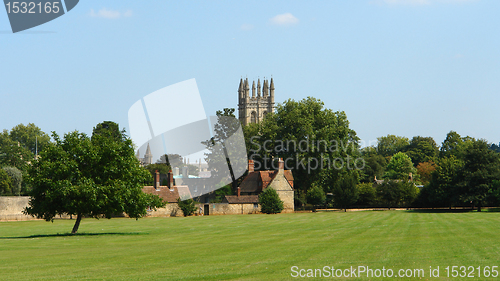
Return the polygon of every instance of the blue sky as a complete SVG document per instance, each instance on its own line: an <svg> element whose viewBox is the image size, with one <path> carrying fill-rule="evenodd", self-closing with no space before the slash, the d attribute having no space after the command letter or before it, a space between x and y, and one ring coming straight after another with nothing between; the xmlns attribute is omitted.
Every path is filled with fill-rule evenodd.
<svg viewBox="0 0 500 281"><path fill-rule="evenodd" d="M115 121L122 127L128 127L127 113L131 105L142 97L159 89L192 78L196 79L207 115L225 107L237 107L237 91L239 80L242 76L250 80L272 76L275 82L277 103L289 98L297 100L310 96L321 99L327 108L345 111L357 135L366 142L388 134L410 137L419 135L433 137L439 145L450 130L499 143L500 59L500 1L472 0L398 0L332 1L82 1L70 12L50 22L23 32L12 34L5 9L0 11L0 129L9 129L20 123L34 123L46 132L55 131L60 134L75 130L90 134L96 124L105 120Z"/></svg>

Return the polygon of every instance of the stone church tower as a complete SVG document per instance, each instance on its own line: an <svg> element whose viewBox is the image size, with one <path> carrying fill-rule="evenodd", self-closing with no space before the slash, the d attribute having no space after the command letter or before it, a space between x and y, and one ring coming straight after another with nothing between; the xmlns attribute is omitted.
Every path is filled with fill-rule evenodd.
<svg viewBox="0 0 500 281"><path fill-rule="evenodd" d="M238 109L239 119L243 126L245 126L251 123L257 123L264 119L264 118L268 112L274 112L274 85L273 78L271 78L270 85L268 80L263 80L262 89L259 78L256 86L253 80L251 95L249 86L248 77L244 80L240 78L240 82L238 92Z"/></svg>

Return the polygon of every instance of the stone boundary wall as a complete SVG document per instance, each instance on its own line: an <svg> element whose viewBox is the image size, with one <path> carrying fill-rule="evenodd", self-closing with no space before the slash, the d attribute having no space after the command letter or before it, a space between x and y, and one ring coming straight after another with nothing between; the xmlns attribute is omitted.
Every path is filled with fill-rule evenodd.
<svg viewBox="0 0 500 281"><path fill-rule="evenodd" d="M31 216L25 215L21 212L25 209L24 208L28 206L29 200L29 196L0 196L0 221L19 220L34 220L35 218Z"/></svg>
<svg viewBox="0 0 500 281"><path fill-rule="evenodd" d="M253 214L260 213L260 205L255 206L254 204L238 204L218 203L212 203L208 204L197 204L197 207L202 206L204 209L204 205L208 205L209 211L209 215L222 215L245 214Z"/></svg>
<svg viewBox="0 0 500 281"><path fill-rule="evenodd" d="M253 204L239 204L217 203L209 203L205 204L196 204L197 211L196 209L195 215L199 215L200 206L205 213L205 205L208 205L208 215L222 215L245 214L253 214L260 213L260 205L256 206ZM183 217L183 212L179 207L177 203L168 203L165 208L160 208L155 211L148 211L148 217Z"/></svg>
<svg viewBox="0 0 500 281"><path fill-rule="evenodd" d="M23 214L22 212L29 202L29 196L0 196L0 221L23 220L35 220L36 218ZM250 204L239 204L217 203L210 203L208 204L196 204L197 209L194 215L198 215L200 206L205 213L205 205L208 205L208 215L223 215L246 214L255 214L260 213L260 205ZM177 203L168 203L165 208L160 208L155 211L151 210L148 211L148 217L182 217L183 213ZM285 209L282 213L294 212L294 209ZM59 218L69 218L69 216L60 216Z"/></svg>
<svg viewBox="0 0 500 281"><path fill-rule="evenodd" d="M147 217L181 217L183 216L183 212L180 208L177 203L169 203L163 208L158 208L156 211L150 210L147 211Z"/></svg>

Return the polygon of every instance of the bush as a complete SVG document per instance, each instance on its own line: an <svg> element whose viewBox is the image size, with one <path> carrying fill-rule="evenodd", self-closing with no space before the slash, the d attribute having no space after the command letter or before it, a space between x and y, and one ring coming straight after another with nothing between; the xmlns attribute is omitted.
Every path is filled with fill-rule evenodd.
<svg viewBox="0 0 500 281"><path fill-rule="evenodd" d="M358 192L359 196L358 199L357 204L363 206L370 206L375 205L376 199L376 189L373 184L374 183L362 183L357 185Z"/></svg>
<svg viewBox="0 0 500 281"><path fill-rule="evenodd" d="M184 216L189 216L193 214L196 210L196 208L195 203L193 199L189 199L181 201L179 197L177 200L179 206L183 212Z"/></svg>
<svg viewBox="0 0 500 281"><path fill-rule="evenodd" d="M359 194L356 186L357 184L357 176L353 173L343 173L339 179L335 183L332 190L334 202L336 206L342 209L346 209L355 203L358 199Z"/></svg>
<svg viewBox="0 0 500 281"><path fill-rule="evenodd" d="M3 167L2 169L8 174L11 179L11 191L13 195L20 195L21 191L22 178L22 172L18 169L14 167Z"/></svg>
<svg viewBox="0 0 500 281"><path fill-rule="evenodd" d="M420 190L411 182L407 182L391 180L385 180L384 183L377 186L377 192L384 205L389 208L394 207L409 207L417 197Z"/></svg>
<svg viewBox="0 0 500 281"><path fill-rule="evenodd" d="M259 196L259 202L261 205L261 211L262 213L271 214L280 213L284 208L283 202L279 197L278 193L272 188L266 188Z"/></svg>
<svg viewBox="0 0 500 281"><path fill-rule="evenodd" d="M0 195L11 195L11 186L12 182L10 177L6 171L4 169L0 169Z"/></svg>
<svg viewBox="0 0 500 281"><path fill-rule="evenodd" d="M326 196L324 190L318 185L317 184L313 184L311 188L307 191L307 202L313 205L313 211L316 211L316 206L325 204Z"/></svg>

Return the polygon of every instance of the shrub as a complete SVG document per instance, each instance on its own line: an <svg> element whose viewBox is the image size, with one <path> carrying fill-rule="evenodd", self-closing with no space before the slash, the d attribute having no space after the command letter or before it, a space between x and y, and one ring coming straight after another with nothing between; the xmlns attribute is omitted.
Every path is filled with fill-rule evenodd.
<svg viewBox="0 0 500 281"><path fill-rule="evenodd" d="M376 189L373 184L374 183L361 183L357 185L357 187L359 195L357 204L360 205L364 206L368 206L375 205L376 199Z"/></svg>
<svg viewBox="0 0 500 281"><path fill-rule="evenodd" d="M259 202L261 205L261 211L262 213L271 214L280 213L284 208L283 202L279 197L278 193L272 188L266 188L259 196Z"/></svg>
<svg viewBox="0 0 500 281"><path fill-rule="evenodd" d="M0 195L10 195L11 193L11 179L10 177L5 170L1 169L0 170Z"/></svg>
<svg viewBox="0 0 500 281"><path fill-rule="evenodd" d="M419 189L411 182L407 182L391 180L385 180L384 183L377 186L377 192L384 205L389 208L394 207L409 207L417 197L419 193Z"/></svg>
<svg viewBox="0 0 500 281"><path fill-rule="evenodd" d="M13 195L20 195L21 190L22 178L22 172L18 169L14 167L3 167L2 169L8 174L11 179L11 191Z"/></svg>
<svg viewBox="0 0 500 281"><path fill-rule="evenodd" d="M335 183L332 190L334 202L336 206L342 209L346 209L356 202L358 199L359 193L356 187L357 181L357 176L353 173L343 173L342 175Z"/></svg>
<svg viewBox="0 0 500 281"><path fill-rule="evenodd" d="M325 204L326 196L324 190L318 185L317 184L313 184L311 188L307 191L307 202L313 205L313 211L316 211L316 206Z"/></svg>
<svg viewBox="0 0 500 281"><path fill-rule="evenodd" d="M177 200L179 206L183 212L184 216L189 216L193 214L196 210L196 208L195 203L193 199L189 199L181 201L179 197Z"/></svg>

